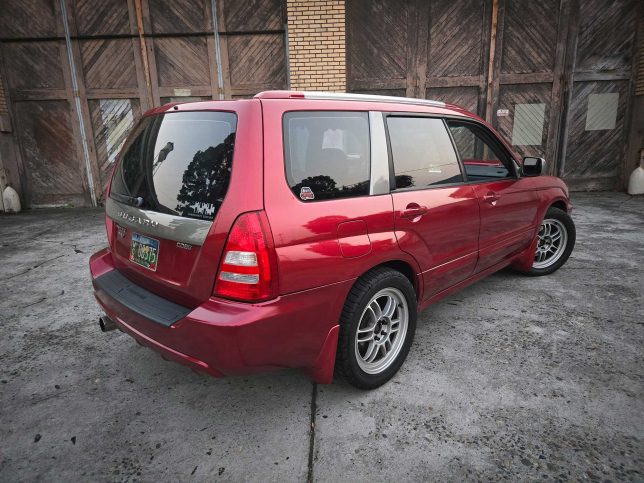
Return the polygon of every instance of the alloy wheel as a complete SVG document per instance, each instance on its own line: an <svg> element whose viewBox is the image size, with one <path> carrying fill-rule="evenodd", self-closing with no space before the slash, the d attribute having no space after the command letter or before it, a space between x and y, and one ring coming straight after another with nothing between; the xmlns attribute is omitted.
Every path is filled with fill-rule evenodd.
<svg viewBox="0 0 644 483"><path fill-rule="evenodd" d="M562 222L554 218L544 219L544 220L539 230L538 235L537 247L533 264L533 268L540 269L548 268L557 262L563 254L566 248L568 237L566 228Z"/></svg>
<svg viewBox="0 0 644 483"><path fill-rule="evenodd" d="M390 287L381 290L374 295L364 309L359 322L355 339L355 354L359 367L367 374L377 374L382 372L390 366L399 354L404 342L408 326L409 316L408 304L402 292L396 288Z"/></svg>

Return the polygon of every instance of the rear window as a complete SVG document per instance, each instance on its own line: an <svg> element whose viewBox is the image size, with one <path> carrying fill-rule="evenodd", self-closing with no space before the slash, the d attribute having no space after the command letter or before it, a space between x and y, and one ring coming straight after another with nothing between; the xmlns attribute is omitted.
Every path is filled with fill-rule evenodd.
<svg viewBox="0 0 644 483"><path fill-rule="evenodd" d="M213 220L224 199L229 184L235 140L237 117L232 113L207 111L209 112L177 112L143 118L131 141L125 148L113 179L110 194L113 199L141 208L184 217L208 220Z"/></svg>
<svg viewBox="0 0 644 483"><path fill-rule="evenodd" d="M311 201L369 195L370 163L370 154L368 114L363 112L309 112L299 111L285 114L283 122L285 153L285 166L288 183L293 193L303 201Z"/></svg>

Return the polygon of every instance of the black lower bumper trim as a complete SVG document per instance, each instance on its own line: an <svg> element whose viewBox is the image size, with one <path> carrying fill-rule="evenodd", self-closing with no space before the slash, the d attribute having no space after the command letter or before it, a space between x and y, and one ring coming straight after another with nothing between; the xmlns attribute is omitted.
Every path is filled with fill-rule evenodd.
<svg viewBox="0 0 644 483"><path fill-rule="evenodd" d="M139 315L163 326L168 327L187 316L191 310L161 297L133 283L117 270L113 270L96 278L94 282L96 286L121 304Z"/></svg>

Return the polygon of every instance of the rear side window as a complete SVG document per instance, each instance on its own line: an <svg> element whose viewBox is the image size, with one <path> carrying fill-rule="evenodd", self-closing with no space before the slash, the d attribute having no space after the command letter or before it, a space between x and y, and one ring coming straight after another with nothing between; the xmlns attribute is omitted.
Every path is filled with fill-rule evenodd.
<svg viewBox="0 0 644 483"><path fill-rule="evenodd" d="M285 168L288 183L293 193L303 201L320 200L361 196L369 194L370 165L370 151L368 114L361 112L300 111L285 113L283 121L285 156Z"/></svg>
<svg viewBox="0 0 644 483"><path fill-rule="evenodd" d="M110 195L115 200L148 210L191 218L213 220L224 199L230 179L237 121L236 115L232 113L207 111L203 112L178 112L143 118L131 142L125 146L120 163L113 177Z"/></svg>
<svg viewBox="0 0 644 483"><path fill-rule="evenodd" d="M463 178L458 160L445 125L441 119L417 117L387 117L387 123L393 160L396 189L429 187L436 185L462 182Z"/></svg>

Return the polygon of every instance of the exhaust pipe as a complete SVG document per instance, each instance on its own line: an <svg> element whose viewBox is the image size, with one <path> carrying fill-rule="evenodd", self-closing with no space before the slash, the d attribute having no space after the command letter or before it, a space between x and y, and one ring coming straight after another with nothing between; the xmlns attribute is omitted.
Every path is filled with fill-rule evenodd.
<svg viewBox="0 0 644 483"><path fill-rule="evenodd" d="M99 326L102 332L106 332L111 331L118 328L116 324L112 319L105 315L99 318Z"/></svg>

